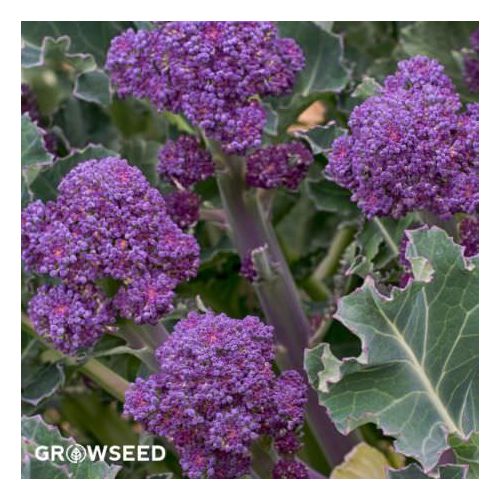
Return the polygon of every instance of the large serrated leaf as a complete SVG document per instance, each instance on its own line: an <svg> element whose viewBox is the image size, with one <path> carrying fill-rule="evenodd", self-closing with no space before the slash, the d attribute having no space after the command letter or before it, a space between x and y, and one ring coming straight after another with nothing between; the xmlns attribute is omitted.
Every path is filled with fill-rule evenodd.
<svg viewBox="0 0 500 500"><path fill-rule="evenodd" d="M395 448L402 453L419 459L426 472L436 465L442 452L447 448L448 434L455 434L463 438L478 429L478 292L479 258L464 259L462 249L440 228L407 231L409 242L406 255L412 266L414 280L404 289L394 288L389 297L382 296L377 290L372 279L367 277L364 286L339 301L336 317L362 340L362 354L357 358L339 360L331 352L326 343L306 352L305 366L312 384L318 391L320 400L341 432L346 433L358 426L368 422L376 423L386 434L396 437Z"/></svg>
<svg viewBox="0 0 500 500"><path fill-rule="evenodd" d="M58 445L64 448L78 444L71 438L63 438L56 427L47 424L39 415L31 417L23 416L21 420L22 446L22 455L21 470L23 479L43 479L47 478L70 479L102 479L115 478L121 467L114 465L110 466L105 461L92 461L87 457L78 463L62 460L55 456L53 460L38 460L35 455L37 447L42 446L48 447Z"/></svg>

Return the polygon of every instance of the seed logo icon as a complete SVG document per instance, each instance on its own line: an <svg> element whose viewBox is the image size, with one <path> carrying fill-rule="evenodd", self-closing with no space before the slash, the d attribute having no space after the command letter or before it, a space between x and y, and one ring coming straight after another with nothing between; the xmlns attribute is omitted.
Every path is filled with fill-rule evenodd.
<svg viewBox="0 0 500 500"><path fill-rule="evenodd" d="M66 449L66 459L72 463L79 463L83 461L86 457L86 451L84 447L80 445L77 444L71 445Z"/></svg>

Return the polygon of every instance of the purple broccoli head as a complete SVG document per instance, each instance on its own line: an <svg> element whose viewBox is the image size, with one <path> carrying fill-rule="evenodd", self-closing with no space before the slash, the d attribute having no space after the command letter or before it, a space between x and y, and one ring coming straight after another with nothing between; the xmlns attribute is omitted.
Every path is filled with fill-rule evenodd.
<svg viewBox="0 0 500 500"><path fill-rule="evenodd" d="M239 477L249 473L251 443L261 436L271 436L281 443L277 448L281 453L294 454L298 448L297 434L303 424L306 387L300 375L293 371L287 371L277 378L272 369L273 353L273 329L254 317L248 316L243 319L232 319L223 314L216 315L210 312L205 314L191 313L177 324L172 334L156 353L162 370L146 379L138 379L126 393L125 412L144 425L148 431L164 437L173 442L179 452L182 467L188 477L228 478Z"/></svg>
<svg viewBox="0 0 500 500"><path fill-rule="evenodd" d="M444 73L443 67L434 60L421 56L400 62L396 73L386 78L384 86L377 95L371 97L354 109L349 120L350 134L334 140L326 172L327 178L352 191L352 198L367 216L390 216L399 218L412 211L426 210L444 218L458 212L475 213L478 207L479 163L479 113L477 104L470 104L465 112L461 112L461 103L452 83Z"/></svg>

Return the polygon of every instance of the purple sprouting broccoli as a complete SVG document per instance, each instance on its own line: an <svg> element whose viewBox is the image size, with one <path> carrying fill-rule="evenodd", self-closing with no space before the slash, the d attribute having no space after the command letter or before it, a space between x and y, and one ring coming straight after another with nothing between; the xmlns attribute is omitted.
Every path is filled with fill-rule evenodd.
<svg viewBox="0 0 500 500"><path fill-rule="evenodd" d="M53 344L56 348L70 355L75 354L81 349L91 347L114 322L115 318L110 301L101 290L91 283L83 285L68 285L63 283L54 286L42 285L30 302L28 308L28 313L38 334Z"/></svg>
<svg viewBox="0 0 500 500"><path fill-rule="evenodd" d="M167 212L173 221L182 229L186 229L196 224L199 218L199 211L201 202L201 198L197 193L190 191L175 191L165 195L165 200Z"/></svg>
<svg viewBox="0 0 500 500"><path fill-rule="evenodd" d="M295 460L291 459L280 459L275 465L273 469L273 479L309 479L309 474L305 465Z"/></svg>
<svg viewBox="0 0 500 500"><path fill-rule="evenodd" d="M102 280L110 279L118 282L120 288L112 300L113 309L116 314L140 323L155 323L171 309L174 288L179 283L195 276L199 262L199 248L194 238L184 233L168 216L166 203L162 195L150 185L139 169L118 158L110 157L83 162L76 167L59 183L57 200L44 203L38 200L28 206L22 213L22 257L27 270L59 280L64 286L58 293L43 289L42 298L33 299L37 307L30 306L30 310L50 323L54 317L54 327L58 332L61 328L56 315L36 313L41 307L41 302L46 301L48 306L57 308L56 297L73 293L72 297L86 285L91 286ZM92 304L75 302L75 307L90 310L103 300L96 295ZM59 342L58 347L65 352L73 352L73 343ZM63 338L70 336L74 328L70 326ZM51 324L38 332L53 331ZM97 321L92 331L96 331L103 322Z"/></svg>
<svg viewBox="0 0 500 500"><path fill-rule="evenodd" d="M113 304L119 315L124 318L130 319L139 324L144 323L156 323L166 314L170 312L173 308L174 289L177 284L176 280L161 272L157 272L153 274L146 273L143 275L138 275L134 280L120 288L114 297Z"/></svg>
<svg viewBox="0 0 500 500"><path fill-rule="evenodd" d="M285 187L289 189L295 190L298 186L305 176L309 167L313 161L313 157L309 149L303 144L299 142L288 143L268 146L258 149L249 155L247 159L247 170L246 177L247 183L251 186L269 189L279 187Z"/></svg>
<svg viewBox="0 0 500 500"><path fill-rule="evenodd" d="M325 173L327 178L352 191L352 198L368 217L389 215L398 219L411 211L425 210L445 219L458 212L477 213L479 198L479 110L477 104L471 104L462 113L459 96L440 64L426 57L417 56L399 63L397 73L386 78L384 86L378 93L354 109L349 120L350 133L335 140Z"/></svg>
<svg viewBox="0 0 500 500"><path fill-rule="evenodd" d="M156 353L162 369L146 379L138 378L126 393L124 412L143 424L148 431L166 438L177 448L184 473L191 478L240 478L250 472L250 445L261 436L269 436L275 439L277 451L291 461L300 444L297 436L303 424L306 387L300 375L292 370L276 376L272 369L273 353L273 329L254 317L248 316L243 319L232 319L223 314L216 315L212 313L200 314L192 312L177 324L172 334Z"/></svg>
<svg viewBox="0 0 500 500"><path fill-rule="evenodd" d="M292 89L296 75L304 65L303 52L293 40L279 37L276 27L271 22L167 22L157 23L153 30L136 32L129 30L112 40L108 54L106 66L119 95L148 99L159 109L183 114L194 124L202 129L210 139L219 141L226 153L243 153L250 148L259 147L266 118L265 110L258 98L285 94Z"/></svg>
<svg viewBox="0 0 500 500"><path fill-rule="evenodd" d="M470 44L471 48L474 53L470 54L466 54L464 58L464 79L467 86L471 92L479 92L479 30L475 30L470 37Z"/></svg>
<svg viewBox="0 0 500 500"><path fill-rule="evenodd" d="M161 180L174 184L179 184L185 188L190 187L199 181L206 179L214 174L215 168L209 152L202 148L198 139L193 136L184 135L173 141L168 141L160 150L158 157L157 171Z"/></svg>
<svg viewBox="0 0 500 500"><path fill-rule="evenodd" d="M461 243L464 247L464 255L467 257L471 257L479 253L479 215L474 215L476 216L471 216L464 219L460 222L459 227L460 239Z"/></svg>

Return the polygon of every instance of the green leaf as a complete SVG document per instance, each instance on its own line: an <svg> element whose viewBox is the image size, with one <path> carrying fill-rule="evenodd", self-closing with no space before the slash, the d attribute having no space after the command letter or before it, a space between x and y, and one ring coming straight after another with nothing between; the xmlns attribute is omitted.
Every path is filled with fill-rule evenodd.
<svg viewBox="0 0 500 500"><path fill-rule="evenodd" d="M423 472L421 468L417 464L413 463L402 469L389 469L388 474L389 479L431 479L433 478Z"/></svg>
<svg viewBox="0 0 500 500"><path fill-rule="evenodd" d="M341 37L327 31L314 22L309 21L305 22L277 22L281 36L293 38L302 48L305 58L305 67L297 76L293 94L289 97L284 97L268 100L272 103L277 116L271 119L272 124L268 123L267 130L270 134L282 135L287 129L310 104L319 99L330 97L334 94L341 92L346 86L350 78L350 74L343 62L343 49ZM328 67L328 71L323 70Z"/></svg>
<svg viewBox="0 0 500 500"><path fill-rule="evenodd" d="M467 477L471 479L475 479L479 478L479 433L474 433L466 440L462 440L458 437L454 435L450 436L449 443L452 448L458 464L464 464L469 466Z"/></svg>
<svg viewBox="0 0 500 500"><path fill-rule="evenodd" d="M51 167L40 172L40 173L31 185L31 189L34 195L43 201L47 201L51 199L55 199L57 195L57 187L64 176L73 168L80 163L84 161L112 156L117 156L116 152L97 145L89 145L83 150L74 152L70 155L64 158L55 161Z"/></svg>
<svg viewBox="0 0 500 500"><path fill-rule="evenodd" d="M415 222L415 216L411 214L401 219L397 220L386 217L381 218L376 217L366 222L356 241L359 253L346 273L350 274L356 274L362 277L372 274L383 268L391 261L399 257L399 247L404 232L409 226Z"/></svg>
<svg viewBox="0 0 500 500"><path fill-rule="evenodd" d="M424 21L410 24L402 28L400 38L403 51L409 56L422 55L437 59L440 63L444 65L446 72L455 82L459 87L463 87L463 77L461 69L453 54L454 51L459 51L465 47L469 47L469 39L470 35L479 25L475 22L442 22Z"/></svg>
<svg viewBox="0 0 500 500"><path fill-rule="evenodd" d="M105 106L109 105L111 102L111 88L109 79L106 73L101 70L95 70L83 73L78 76L75 85L74 94L77 98Z"/></svg>
<svg viewBox="0 0 500 500"><path fill-rule="evenodd" d="M344 89L349 79L349 73L343 63L343 51L341 37L325 30L313 22L277 22L281 36L293 38L301 47L304 53L306 63L304 69L298 74L294 92L304 97L326 93L339 92Z"/></svg>
<svg viewBox="0 0 500 500"><path fill-rule="evenodd" d="M313 253L319 249L328 247L339 222L339 216L330 212L318 212L313 202L307 194L305 187L301 186L299 195L289 211L282 217L276 225L276 230L277 236L289 262L294 263L308 254Z"/></svg>
<svg viewBox="0 0 500 500"><path fill-rule="evenodd" d="M55 71L73 75L94 69L96 65L94 58L91 54L70 53L71 39L67 36L60 37L56 39L48 36L43 38L38 54L35 46L25 42L22 51L21 60L24 68L46 67Z"/></svg>
<svg viewBox="0 0 500 500"><path fill-rule="evenodd" d="M51 162L53 157L46 149L43 140L44 133L29 117L27 113L21 117L21 167L38 166L42 166Z"/></svg>
<svg viewBox="0 0 500 500"><path fill-rule="evenodd" d="M363 100L377 94L382 87L373 77L364 76L361 83L357 86L353 92L352 91L351 97L359 98Z"/></svg>
<svg viewBox="0 0 500 500"><path fill-rule="evenodd" d="M44 132L33 122L32 122L27 113L21 117L21 198L23 207L34 199L32 187L44 165L50 164L53 157L46 149L43 139Z"/></svg>
<svg viewBox="0 0 500 500"><path fill-rule="evenodd" d="M443 479L465 479L467 476L468 467L464 465L447 464L438 467L438 478Z"/></svg>
<svg viewBox="0 0 500 500"><path fill-rule="evenodd" d="M388 72L386 66L393 63L393 59L392 55L397 43L397 34L396 23L389 21L368 21L362 22L356 21L336 22L334 24L333 31L343 37L346 63L353 67L353 78L358 81L366 74L377 77L384 77Z"/></svg>
<svg viewBox="0 0 500 500"><path fill-rule="evenodd" d="M31 417L23 416L21 420L22 442L22 479L43 479L47 478L70 479L102 479L115 478L121 467L114 465L110 466L105 461L91 461L87 456L82 462L74 464L68 460L62 460L55 456L53 461L44 461L36 458L35 453L38 446L45 446L49 447L55 445L63 446L65 450L72 445L77 445L73 438L63 438L58 429L47 424L39 415Z"/></svg>
<svg viewBox="0 0 500 500"><path fill-rule="evenodd" d="M306 351L305 366L311 383L318 391L320 400L341 432L346 433L367 422L374 422L385 434L396 437L395 450L420 460L426 472L433 468L447 445L448 434L456 434L463 439L478 428L478 292L479 258L464 259L462 251L442 229L407 231L409 239L407 254L415 279L404 289L394 287L389 297L380 295L371 278L367 278L363 286L339 301L336 317L361 339L363 348L361 356L341 361L334 356L326 343Z"/></svg>
<svg viewBox="0 0 500 500"><path fill-rule="evenodd" d="M21 67L24 68L34 67L40 65L41 55L41 51L40 47L30 44L24 40L22 40L21 51Z"/></svg>
<svg viewBox="0 0 500 500"><path fill-rule="evenodd" d="M22 330L21 382L21 392L22 401L36 407L43 401L53 395L65 382L65 375L63 367L61 363L49 363L44 361L42 354L46 350L39 340Z"/></svg>
<svg viewBox="0 0 500 500"><path fill-rule="evenodd" d="M343 128L340 127L333 121L323 126L312 127L306 131L298 131L293 134L307 141L311 148L314 155L321 154L327 155L325 154L330 151L333 140L346 132Z"/></svg>
<svg viewBox="0 0 500 500"><path fill-rule="evenodd" d="M463 465L447 464L448 465L439 466L436 470L429 474L426 474L417 464L413 463L402 469L388 469L388 477L391 479L465 479L467 471L467 467Z"/></svg>
<svg viewBox="0 0 500 500"><path fill-rule="evenodd" d="M384 455L376 449L363 442L355 446L346 456L343 463L335 468L331 475L331 479L386 479L386 469L390 466Z"/></svg>
<svg viewBox="0 0 500 500"><path fill-rule="evenodd" d="M65 378L63 365L56 363L48 363L34 368L28 368L29 371L25 380L23 380L22 393L22 401L37 407L41 402L54 394L64 383ZM23 365L22 369L25 374L27 367Z"/></svg>
<svg viewBox="0 0 500 500"><path fill-rule="evenodd" d="M330 181L323 179L319 180L307 179L306 184L307 193L317 209L328 212L340 214L345 217L355 217L360 214L359 210L351 200L351 192Z"/></svg>
<svg viewBox="0 0 500 500"><path fill-rule="evenodd" d="M51 21L47 22L35 21L21 22L21 31L24 39L35 45L41 45L44 36L58 37L62 35L67 35L71 38L74 50L78 52L84 52L92 54L99 65L103 65L111 39L119 34L127 28L133 25L129 22L90 21L85 22L77 21Z"/></svg>

